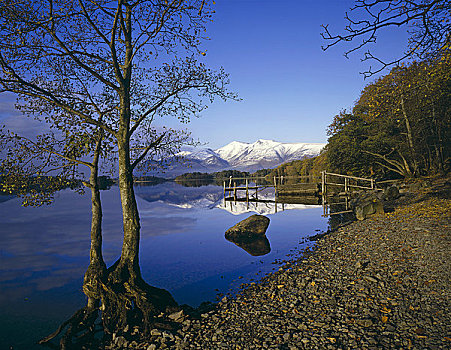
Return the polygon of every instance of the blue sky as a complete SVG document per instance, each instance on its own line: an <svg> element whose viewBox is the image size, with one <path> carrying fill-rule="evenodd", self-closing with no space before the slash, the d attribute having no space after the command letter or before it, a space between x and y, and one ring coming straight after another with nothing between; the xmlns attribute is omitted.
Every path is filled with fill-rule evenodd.
<svg viewBox="0 0 451 350"><path fill-rule="evenodd" d="M180 125L175 119L167 118L158 121L159 125L189 129L195 137L213 149L218 148L232 141L253 142L260 138L286 142L327 142L326 128L341 109L350 109L363 87L371 81L358 74L368 69L369 62L360 62L363 52L355 54L348 60L343 56L346 46L340 45L325 52L321 50L321 24L329 24L331 29L337 33L345 27L344 15L354 2L350 0L216 0L216 13L206 35L212 39L204 44L207 50L206 63L213 68L223 66L230 75L231 87L243 100L239 102L216 102L205 111L200 118L196 118L186 125ZM382 32L378 42L371 50L384 57L394 57L404 51L406 43L406 32L392 31ZM11 96L0 95L0 120L9 117L7 124L21 129L32 127L30 123L12 119L11 107L14 100Z"/></svg>
<svg viewBox="0 0 451 350"><path fill-rule="evenodd" d="M351 107L361 91L371 80L364 80L360 73L368 69L369 63L360 62L363 52L346 59L343 55L346 46L341 45L324 52L321 48L321 24L330 24L330 29L341 30L345 27L344 14L352 5L354 1L344 0L220 0L216 2L216 15L209 29L211 40L207 44L207 63L212 67L223 66L230 75L232 90L236 91L244 101L223 103L217 102L205 111L201 118L193 120L187 127L192 131L193 135L214 149L233 141L253 142L260 138L286 142L327 142L326 129L334 116L342 109ZM389 31L381 34L380 40L374 47L374 52L387 57L393 57L405 49L406 33Z"/></svg>

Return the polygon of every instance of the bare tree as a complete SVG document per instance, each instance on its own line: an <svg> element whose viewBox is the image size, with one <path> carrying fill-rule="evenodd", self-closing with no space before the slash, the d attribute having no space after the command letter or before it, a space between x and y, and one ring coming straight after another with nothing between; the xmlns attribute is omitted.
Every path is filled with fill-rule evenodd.
<svg viewBox="0 0 451 350"><path fill-rule="evenodd" d="M347 22L344 33L338 34L331 32L328 25L323 25L322 38L328 43L323 47L323 51L342 42L354 42L353 46L345 52L345 57L354 52L376 42L379 33L386 28L407 28L410 36L406 51L402 56L391 60L374 56L369 50L365 52L362 61L376 61L377 65L375 69L370 66L367 72L363 72L365 78L374 75L389 66L395 65L408 58L424 59L443 55L451 50L451 2L447 0L356 0L354 6L344 15Z"/></svg>
<svg viewBox="0 0 451 350"><path fill-rule="evenodd" d="M114 140L117 156L117 165L123 217L124 240L120 259L110 268L100 296L104 329L109 333L120 332L134 322L140 322L145 331L149 331L154 315L177 304L168 292L148 285L141 277L139 262L140 223L133 186L133 171L156 145L151 143L134 146L133 139L140 130L149 129L154 119L166 116L175 116L185 122L200 112L216 97L227 99L237 97L226 89L228 78L223 70L212 71L199 61L205 54L201 49L204 31L212 13L210 0L116 0L45 0L38 2L31 0L4 0L0 6L0 85L3 91L14 92L19 98L19 105L24 112L45 119L61 130L65 125L92 126Z"/></svg>

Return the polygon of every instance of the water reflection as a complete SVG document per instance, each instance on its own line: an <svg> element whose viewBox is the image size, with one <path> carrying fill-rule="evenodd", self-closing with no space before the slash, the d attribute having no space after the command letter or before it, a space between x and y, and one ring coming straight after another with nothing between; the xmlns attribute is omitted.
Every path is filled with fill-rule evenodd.
<svg viewBox="0 0 451 350"><path fill-rule="evenodd" d="M14 198L0 204L1 215L0 230L0 257L1 261L0 278L0 301L7 301L10 296L20 299L28 296L36 291L45 291L64 286L81 279L89 263L90 227L90 198L88 193L82 196L67 190L58 193L54 204L38 208L20 207L20 199ZM204 267L198 267L197 257L193 259L193 255L213 237L217 240L209 246L214 252L211 263L220 256L227 260L231 252L224 248L220 240L225 228L232 226L236 221L235 217L251 211L262 214L271 214L275 212L273 203L228 203L224 206L222 188L217 186L195 187L183 187L174 183L165 183L157 186L137 186L136 190L141 219L142 235L142 261L161 266L175 266L175 270L197 269L193 275L204 276ZM102 192L102 201L104 214L103 227L104 240L103 249L106 262L110 264L116 260L120 254L123 235L120 201L117 186ZM253 256L260 256L272 252L267 237L260 240L248 243L234 243ZM180 287L180 276L175 273L167 278L159 275L157 279L152 275L153 280L161 281L162 287ZM283 209L304 209L312 207L296 204L285 204ZM161 237L183 234L175 239L165 239ZM151 251L155 246L162 247L160 252ZM179 266L175 265L176 261L182 261ZM207 215L204 209L213 212ZM144 265L142 273L147 273ZM279 203L279 211L283 207Z"/></svg>
<svg viewBox="0 0 451 350"><path fill-rule="evenodd" d="M268 273L273 267L272 262L283 257L299 245L301 238L313 233L317 229L326 230L327 220L321 217L321 209L304 206L296 207L303 210L286 210L271 217L271 225L266 234L268 238L246 244L238 244L239 249L224 238L224 231L246 217L244 208L231 213L223 207L223 188L215 186L196 187L183 187L174 183L164 183L156 186L137 186L136 191L141 220L141 236L140 261L144 279L152 285L169 290L179 303L185 303L195 306L206 300L214 301L218 289L223 293L227 292L239 275L254 279L257 272ZM58 193L54 204L39 208L21 207L19 198L15 198L0 203L0 323L0 328L14 330L16 326L13 320L29 320L29 324L16 329L21 331L44 327L43 317L51 318L56 322L38 330L36 335L12 336L7 339L28 339L30 343L22 349L31 349L36 336L52 332L57 324L83 305L82 278L89 263L90 225L90 197L88 193L82 196L67 190ZM121 208L118 188L114 186L110 190L101 192L104 213L103 228L104 237L103 248L106 262L109 266L119 257L123 239ZM8 342L0 335L0 344L14 344Z"/></svg>
<svg viewBox="0 0 451 350"><path fill-rule="evenodd" d="M229 241L233 243L247 252L251 255L254 256L262 256L268 254L271 250L270 243L267 237L263 236L264 237L259 237L250 241L244 242L240 242L225 238Z"/></svg>
<svg viewBox="0 0 451 350"><path fill-rule="evenodd" d="M8 215L2 215L0 229L0 253L1 263L0 278L1 286L0 300L4 300L10 294L15 294L15 298L22 298L36 291L44 291L63 286L71 281L82 277L89 263L90 231L90 200L89 193L81 196L67 189L58 193L54 204L37 208L21 207L19 197L0 204L2 212ZM104 215L103 225L104 239L104 255L107 262L113 262L120 253L123 234L118 190L116 186L110 191L101 192ZM145 202L138 202L141 212L142 238L160 236L184 231L192 227L197 222L195 218L178 215L174 216L173 210L161 208L155 214ZM20 283L26 288L17 288Z"/></svg>

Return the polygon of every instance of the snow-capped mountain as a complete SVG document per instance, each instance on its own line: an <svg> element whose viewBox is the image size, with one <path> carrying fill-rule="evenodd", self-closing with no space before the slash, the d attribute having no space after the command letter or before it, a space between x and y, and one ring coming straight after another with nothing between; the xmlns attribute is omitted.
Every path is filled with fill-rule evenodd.
<svg viewBox="0 0 451 350"><path fill-rule="evenodd" d="M315 143L283 143L270 140L264 140L260 139L254 143L250 144L235 141L215 151L221 158L227 161L231 167L239 169L245 169L248 171L253 171L264 168L272 168L289 161L301 159L318 155L325 144Z"/></svg>
<svg viewBox="0 0 451 350"><path fill-rule="evenodd" d="M225 146L215 150L208 148L197 149L190 151L183 151L176 155L184 159L182 162L173 164L170 169L166 169L164 176L176 176L188 172L214 172L229 169L233 169L252 172L264 168L273 168L283 163L290 161L317 156L325 145L322 143L283 143L270 140L263 140L261 139L253 143L247 143L234 141Z"/></svg>
<svg viewBox="0 0 451 350"><path fill-rule="evenodd" d="M198 149L192 152L188 151L182 151L177 155L180 156L188 163L194 163L203 168L214 168L223 169L229 166L229 163L218 155L216 152L209 148L205 148L203 149ZM190 164L188 165L192 166L195 164Z"/></svg>

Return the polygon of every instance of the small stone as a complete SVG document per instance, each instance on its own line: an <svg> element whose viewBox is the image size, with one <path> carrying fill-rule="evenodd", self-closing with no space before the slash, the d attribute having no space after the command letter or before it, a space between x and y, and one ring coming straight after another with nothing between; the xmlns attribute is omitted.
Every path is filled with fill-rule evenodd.
<svg viewBox="0 0 451 350"><path fill-rule="evenodd" d="M356 321L360 326L364 327L368 327L372 326L373 322L369 319L365 319Z"/></svg>
<svg viewBox="0 0 451 350"><path fill-rule="evenodd" d="M173 313L168 316L168 318L176 322L181 322L183 321L185 316L183 310L180 310L180 311Z"/></svg>
<svg viewBox="0 0 451 350"><path fill-rule="evenodd" d="M128 346L128 342L123 336L119 336L117 337L116 338L115 343L119 348L123 347L127 347Z"/></svg>
<svg viewBox="0 0 451 350"><path fill-rule="evenodd" d="M153 336L161 336L161 332L157 329L152 329L150 333L152 337Z"/></svg>
<svg viewBox="0 0 451 350"><path fill-rule="evenodd" d="M370 282L376 283L378 282L377 279L374 278L369 276L363 276L363 279Z"/></svg>

